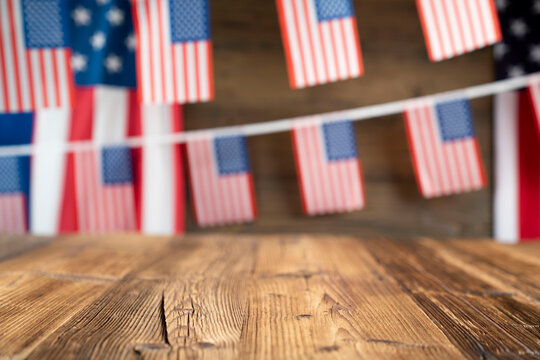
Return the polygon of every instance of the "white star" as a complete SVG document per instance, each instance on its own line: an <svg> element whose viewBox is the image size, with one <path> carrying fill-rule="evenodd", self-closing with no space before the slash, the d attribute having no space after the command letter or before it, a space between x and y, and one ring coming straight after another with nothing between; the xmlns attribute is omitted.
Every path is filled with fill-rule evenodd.
<svg viewBox="0 0 540 360"><path fill-rule="evenodd" d="M118 56L114 54L109 54L105 60L104 64L107 69L108 73L116 73L122 70L122 59Z"/></svg>
<svg viewBox="0 0 540 360"><path fill-rule="evenodd" d="M537 63L540 64L540 44L536 45L532 45L529 50L530 50L529 56L531 60L532 61Z"/></svg>
<svg viewBox="0 0 540 360"><path fill-rule="evenodd" d="M84 55L78 53L74 53L71 59L71 65L74 71L77 72L85 71L87 68L87 57Z"/></svg>
<svg viewBox="0 0 540 360"><path fill-rule="evenodd" d="M496 44L494 48L494 55L496 59L500 59L505 56L508 51L508 46L504 43L498 43L500 44Z"/></svg>
<svg viewBox="0 0 540 360"><path fill-rule="evenodd" d="M126 37L125 42L126 47L131 51L134 51L136 47L136 39L134 35L135 34L130 34Z"/></svg>
<svg viewBox="0 0 540 360"><path fill-rule="evenodd" d="M496 0L496 6L498 10L503 11L505 10L508 5L508 4L507 0Z"/></svg>
<svg viewBox="0 0 540 360"><path fill-rule="evenodd" d="M96 0L99 5L105 5L105 4L109 3L110 0Z"/></svg>
<svg viewBox="0 0 540 360"><path fill-rule="evenodd" d="M508 68L508 75L511 77L518 77L524 75L524 71L522 67L520 66L512 66Z"/></svg>
<svg viewBox="0 0 540 360"><path fill-rule="evenodd" d="M510 30L514 36L518 38L522 38L528 31L528 29L526 23L521 19L516 19L511 22L510 26Z"/></svg>
<svg viewBox="0 0 540 360"><path fill-rule="evenodd" d="M116 7L112 7L106 14L107 19L111 25L116 26L121 25L124 21L124 15L123 11Z"/></svg>
<svg viewBox="0 0 540 360"><path fill-rule="evenodd" d="M71 15L74 21L77 26L85 26L89 24L91 20L91 14L90 10L85 8L81 6L79 6L73 10Z"/></svg>
<svg viewBox="0 0 540 360"><path fill-rule="evenodd" d="M99 50L103 48L105 44L106 40L105 34L99 31L95 33L90 37L90 42L94 50Z"/></svg>

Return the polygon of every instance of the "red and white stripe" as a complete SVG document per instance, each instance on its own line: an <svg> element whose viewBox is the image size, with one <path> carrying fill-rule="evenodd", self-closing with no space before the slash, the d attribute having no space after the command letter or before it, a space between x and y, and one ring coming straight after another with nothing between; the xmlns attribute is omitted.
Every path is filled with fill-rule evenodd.
<svg viewBox="0 0 540 360"><path fill-rule="evenodd" d="M41 108L58 107L70 107L72 102L72 78L70 64L70 50L66 48L25 48L21 2L17 0L5 0L0 2L0 112L23 112Z"/></svg>
<svg viewBox="0 0 540 360"><path fill-rule="evenodd" d="M199 134L189 138L186 144L188 160L191 190L197 224L203 227L248 222L254 221L256 215L253 181L251 173L244 173L225 175L219 175L214 146L214 137L210 134Z"/></svg>
<svg viewBox="0 0 540 360"><path fill-rule="evenodd" d="M311 215L344 212L362 209L365 205L364 187L360 160L356 158L344 160L328 161L325 154L325 142L323 138L321 123L317 118L297 121L294 125L292 133L296 163L305 214Z"/></svg>
<svg viewBox="0 0 540 360"><path fill-rule="evenodd" d="M410 103L405 112L405 121L411 155L419 188L424 197L429 198L456 193L471 191L484 187L486 181L477 141L475 137L443 143L438 121L433 102L429 100L422 100Z"/></svg>
<svg viewBox="0 0 540 360"><path fill-rule="evenodd" d="M0 195L0 232L20 234L24 233L26 230L26 210L25 195L22 193L9 193Z"/></svg>
<svg viewBox="0 0 540 360"><path fill-rule="evenodd" d="M512 243L530 241L538 241L540 237L540 139L538 135L534 111L529 97L525 91L516 91L496 95L495 100L494 143L495 184L494 199L494 236L499 242Z"/></svg>
<svg viewBox="0 0 540 360"><path fill-rule="evenodd" d="M134 25L138 41L136 56L139 97L141 102L147 104L180 103L189 103L209 101L213 98L212 44L211 40L206 40L178 43L172 43L169 6L169 0L132 0Z"/></svg>
<svg viewBox="0 0 540 360"><path fill-rule="evenodd" d="M327 21L318 22L314 0L276 0L278 11L291 88L300 88L351 78L358 77L363 74L363 65L355 17L349 17Z"/></svg>
<svg viewBox="0 0 540 360"><path fill-rule="evenodd" d="M493 44L501 40L501 31L496 9L493 0L417 0L417 5L429 54L431 61L440 61Z"/></svg>
<svg viewBox="0 0 540 360"><path fill-rule="evenodd" d="M540 135L540 75L536 75L529 78L529 83L528 90L532 106L535 116L538 127L539 133Z"/></svg>

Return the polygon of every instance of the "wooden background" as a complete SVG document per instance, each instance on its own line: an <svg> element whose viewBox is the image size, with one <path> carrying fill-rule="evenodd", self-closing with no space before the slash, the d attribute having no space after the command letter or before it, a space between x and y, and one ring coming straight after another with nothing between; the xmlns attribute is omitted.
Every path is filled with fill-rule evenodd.
<svg viewBox="0 0 540 360"><path fill-rule="evenodd" d="M214 45L215 101L185 106L185 126L188 130L265 121L287 117L312 114L392 101L489 82L494 79L492 49L488 48L439 63L429 62L414 0L354 0L366 74L360 78L294 91L289 86L274 0L211 0L212 32ZM255 184L259 215L255 223L241 226L221 227L219 231L262 233L281 231L365 235L386 235L396 237L421 236L445 237L449 236L472 237L491 235L491 129L491 97L472 101L477 131L489 181L488 187L482 191L430 200L422 200L416 186L401 115L389 116L355 123L359 151L363 165L367 199L367 209L347 214L309 218L302 214L290 136L286 133L252 137L248 139ZM187 218L188 232L203 232L208 230L198 229L194 223L190 207Z"/></svg>

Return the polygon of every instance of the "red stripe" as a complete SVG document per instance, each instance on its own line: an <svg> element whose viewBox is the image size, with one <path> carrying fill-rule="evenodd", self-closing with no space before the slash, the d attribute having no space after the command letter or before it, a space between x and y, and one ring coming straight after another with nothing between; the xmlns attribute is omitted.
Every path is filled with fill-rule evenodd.
<svg viewBox="0 0 540 360"><path fill-rule="evenodd" d="M6 65L4 49L3 36L3 32L4 26L0 16L0 60L2 75L2 85L4 101L4 107L7 113L10 111L10 106L8 94L9 93L7 83L8 85L7 76Z"/></svg>
<svg viewBox="0 0 540 360"><path fill-rule="evenodd" d="M283 0L276 0L276 4L278 12L278 15L280 26L286 61L289 78L289 83L292 88L297 88L298 84L296 83L296 79L294 75L294 68L292 63L292 59L289 40L289 35L285 19L284 10L282 2Z"/></svg>
<svg viewBox="0 0 540 360"><path fill-rule="evenodd" d="M213 57L212 42L210 41L206 41L207 51L207 60L208 70L207 68L208 75L209 99L209 100L214 98L214 90L213 69Z"/></svg>
<svg viewBox="0 0 540 360"><path fill-rule="evenodd" d="M466 9L466 16L467 16L470 27L471 33L474 40L473 47L475 49L479 48L480 41L477 37L476 33L474 30L474 24L475 20L472 17L472 15L471 10L469 5L470 5L469 1L464 1Z"/></svg>
<svg viewBox="0 0 540 360"><path fill-rule="evenodd" d="M456 3L456 0L450 0L452 4L458 25L458 31L460 39L462 44L462 49L464 53L466 50L466 43L465 38L463 32L463 28L462 19L460 15L459 14L459 10Z"/></svg>
<svg viewBox="0 0 540 360"><path fill-rule="evenodd" d="M133 183L134 191L134 200L136 228L138 230L142 230L142 184L143 180L142 171L142 151L141 147L131 149L134 179ZM127 117L128 121L127 132L127 137L138 136L142 136L142 128L140 108L139 103L140 97L140 92L136 92L131 90L128 93L128 102Z"/></svg>
<svg viewBox="0 0 540 360"><path fill-rule="evenodd" d="M153 61L154 61L153 57L152 36L152 29L153 27L151 22L150 11L150 0L145 0L145 9L147 21L148 27L147 25L148 31L148 42L149 60L149 64L150 72L149 70L150 78L150 84L146 85L150 87L151 99L152 104L155 102L155 98L154 77L158 75L153 73L154 68Z"/></svg>
<svg viewBox="0 0 540 360"><path fill-rule="evenodd" d="M293 145L294 155L295 161L296 171L298 178L299 187L301 198L302 204L302 208L305 214L308 214L305 191L303 183L303 176L300 165L300 161L301 161L299 152L300 150L297 143L296 136L298 136L298 130L294 129L291 132L291 137Z"/></svg>
<svg viewBox="0 0 540 360"><path fill-rule="evenodd" d="M195 81L196 91L196 100L198 103L201 99L201 89L200 82L199 61L199 55L198 46L199 42L193 42L194 52L195 72L195 77L196 83Z"/></svg>
<svg viewBox="0 0 540 360"><path fill-rule="evenodd" d="M67 159L65 168L63 190L61 206L58 228L60 233L71 233L76 232L80 229L78 221L77 212L78 207L77 205L75 181L74 153L66 154Z"/></svg>
<svg viewBox="0 0 540 360"><path fill-rule="evenodd" d="M176 58L176 51L175 45L171 45L170 47L171 55L171 62L172 74L173 94L173 102L177 102L179 101L178 96L178 86L181 85L177 83L177 79Z"/></svg>
<svg viewBox="0 0 540 360"><path fill-rule="evenodd" d="M166 84L165 63L165 58L163 42L163 35L161 9L161 0L156 1L157 6L158 18L158 28L160 41L159 42L160 61L161 65L160 68L162 84L162 97L162 101L166 100L167 96L166 95L166 87L165 82Z"/></svg>
<svg viewBox="0 0 540 360"><path fill-rule="evenodd" d="M312 28L312 20L309 15L308 11L308 7L307 0L303 0L303 4L305 21L308 35L308 44L311 55L311 58L314 69L314 71L317 75L315 80L315 84L320 84L318 83L324 82L319 80L321 77L320 72L317 65L315 53L314 52Z"/></svg>
<svg viewBox="0 0 540 360"><path fill-rule="evenodd" d="M141 48L141 44L139 43L136 49L136 64L137 80L139 84L137 87L138 100L141 104L143 101L143 90L142 90L144 86L148 86L148 84L143 84L142 69L143 64L142 63L141 54L143 50ZM131 8L132 10L132 15L135 32L139 37L139 39L142 30L140 26L139 17L138 19L139 13L137 9L137 0L132 0Z"/></svg>
<svg viewBox="0 0 540 360"><path fill-rule="evenodd" d="M257 216L257 212L256 199L254 183L252 174L250 172L247 176L248 184L249 190L248 188L249 194L250 206L252 218L254 220Z"/></svg>
<svg viewBox="0 0 540 360"><path fill-rule="evenodd" d="M421 0L416 0L417 7L419 14L424 35L426 45L428 49L428 54L430 58L431 61L435 61L433 49L431 43L431 34L430 34L428 29L426 20L425 11L422 5ZM441 46L442 48L442 43Z"/></svg>
<svg viewBox="0 0 540 360"><path fill-rule="evenodd" d="M501 29L499 20L496 8L494 3L493 0L488 0L489 5L492 19L496 36L496 41L498 41L502 39Z"/></svg>
<svg viewBox="0 0 540 360"><path fill-rule="evenodd" d="M50 54L52 58L52 62L54 83L54 88L56 100L56 105L59 107L61 103L60 96L60 84L58 74L58 68L56 56L56 51L58 50L50 49Z"/></svg>
<svg viewBox="0 0 540 360"><path fill-rule="evenodd" d="M485 23L483 13L479 3L478 4L478 0L477 0L473 2L472 2L477 9L478 17L477 21L481 22L480 23L480 27L483 40L483 43L479 46L483 46L489 43L485 27Z"/></svg>
<svg viewBox="0 0 540 360"><path fill-rule="evenodd" d="M413 140L411 127L414 126L411 124L412 120L409 114L409 110L404 112L405 124L407 138L409 147L411 154L411 158L413 166L415 177L420 191L423 197L427 197L424 186L422 186L422 180L420 176L420 167L418 163L418 150L416 149L417 145Z"/></svg>
<svg viewBox="0 0 540 360"><path fill-rule="evenodd" d="M519 119L518 123L519 145L518 151L519 161L519 206L520 238L525 239L529 239L540 237L540 143L533 113L527 97L522 90L519 94Z"/></svg>
<svg viewBox="0 0 540 360"><path fill-rule="evenodd" d="M338 59L337 48L336 48L334 35L333 28L331 22L327 23L330 33L330 45L332 54L334 58L335 69L336 73L336 77L337 79L341 79L341 75L340 73Z"/></svg>
<svg viewBox="0 0 540 360"><path fill-rule="evenodd" d="M187 48L186 44L180 44L181 47L183 59L184 69L183 68L184 76L185 97L185 102L188 102L189 96L189 91L188 74L187 53Z"/></svg>
<svg viewBox="0 0 540 360"><path fill-rule="evenodd" d="M354 17L350 19L352 27L353 27L354 43L355 49L357 56L359 68L359 75L361 75L364 73L363 58L360 44L358 32L356 19Z"/></svg>
<svg viewBox="0 0 540 360"><path fill-rule="evenodd" d="M351 78L352 76L351 65L349 62L349 56L348 56L351 49L348 48L345 34L345 30L344 21L341 19L338 21L340 25L341 31L341 35L345 54L342 55L345 57L345 61L347 72L347 78Z"/></svg>
<svg viewBox="0 0 540 360"><path fill-rule="evenodd" d="M481 183L481 187L485 186L487 182L486 174L485 171L482 160L481 153L477 139L475 138L473 142L474 144L476 163L480 176Z"/></svg>
<svg viewBox="0 0 540 360"><path fill-rule="evenodd" d="M173 153L173 181L175 193L175 201L174 205L175 211L175 220L174 227L175 233L185 233L185 210L184 206L185 198L185 190L184 192L185 185L184 180L183 159L184 157L182 153L183 150L180 144L174 144L172 149ZM172 124L171 128L174 133L178 133L183 131L183 118L182 107L179 105L171 105L171 120Z"/></svg>
<svg viewBox="0 0 540 360"><path fill-rule="evenodd" d="M29 83L29 87L31 104L32 109L36 109L36 105L35 96L33 73L31 65L30 52L31 51L25 51L26 62L26 66L28 70ZM68 68L69 78L71 81L71 70L69 69ZM70 80L70 84L71 86L71 82Z"/></svg>
<svg viewBox="0 0 540 360"><path fill-rule="evenodd" d="M450 39L451 55L452 57L456 55L457 51L456 50L456 45L454 41L452 29L451 25L450 20L446 6L446 2L444 3L443 4L441 0L441 6L443 14L447 27L446 32L448 33L449 41Z"/></svg>
<svg viewBox="0 0 540 360"><path fill-rule="evenodd" d="M44 55L42 50L34 50L38 52L39 60L39 64L41 76L42 86L42 92L43 104L41 104L45 107L48 107L49 105L47 88L46 87L47 81L45 72Z"/></svg>
<svg viewBox="0 0 540 360"><path fill-rule="evenodd" d="M15 84L15 89L17 97L17 101L18 111L22 111L23 108L22 101L21 85L19 63L17 45L16 31L14 22L14 18L13 5L12 0L7 0L9 16L8 14L11 36L11 44L12 46L11 51L13 55L14 65L14 73L16 81Z"/></svg>
<svg viewBox="0 0 540 360"><path fill-rule="evenodd" d="M301 45L302 44L300 36L299 26L298 22L297 11L295 4L295 1L291 1L292 7L293 7L294 21L295 32L297 36L298 50L300 54L302 66L302 70L304 81L304 86L308 84L307 69L305 57L305 54L303 53L303 49Z"/></svg>

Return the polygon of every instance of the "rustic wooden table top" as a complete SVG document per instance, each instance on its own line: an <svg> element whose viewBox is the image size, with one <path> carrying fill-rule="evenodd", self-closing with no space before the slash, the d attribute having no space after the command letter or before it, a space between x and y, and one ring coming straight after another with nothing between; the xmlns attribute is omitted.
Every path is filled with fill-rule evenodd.
<svg viewBox="0 0 540 360"><path fill-rule="evenodd" d="M327 236L192 236L170 239L126 235L103 237L69 237L54 239L0 237L0 358L62 359L107 358L151 359L248 358L286 359L305 358L437 358L540 358L540 243L514 246L502 245L487 241L392 241L381 239L357 239Z"/></svg>

